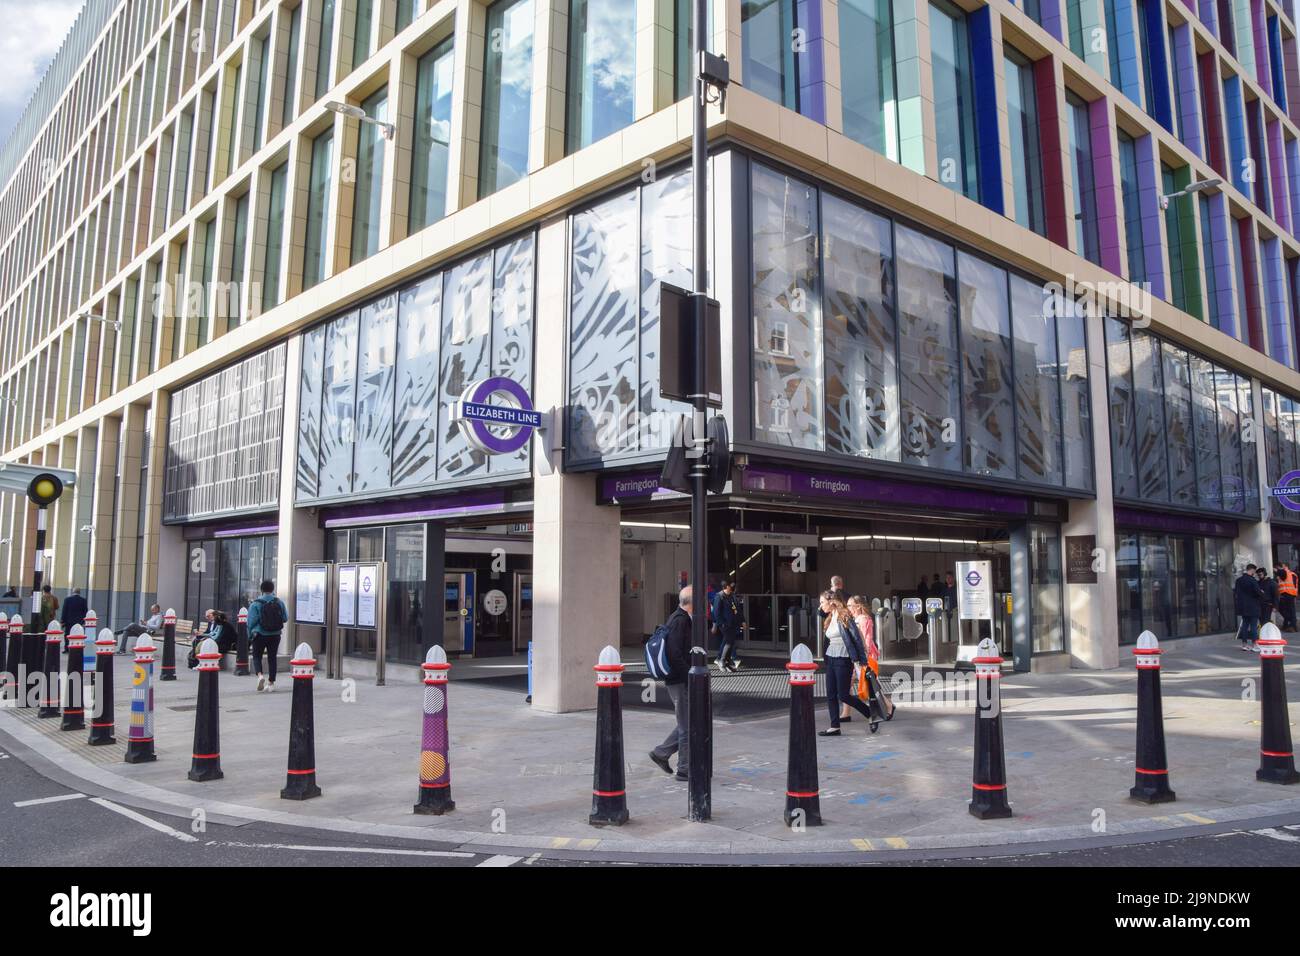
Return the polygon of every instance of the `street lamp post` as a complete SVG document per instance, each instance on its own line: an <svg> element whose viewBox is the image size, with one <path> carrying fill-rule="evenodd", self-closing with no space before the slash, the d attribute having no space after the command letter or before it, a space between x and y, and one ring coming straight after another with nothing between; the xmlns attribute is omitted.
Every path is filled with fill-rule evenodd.
<svg viewBox="0 0 1300 956"><path fill-rule="evenodd" d="M394 140L396 128L394 124L370 117L361 107L336 101L330 101L323 104L324 108L350 118L379 127L382 134L388 140Z"/></svg>
<svg viewBox="0 0 1300 956"><path fill-rule="evenodd" d="M1186 195L1210 189L1221 185L1222 180L1218 178L1202 180L1190 184L1181 190L1160 196L1159 202L1161 210L1168 209L1171 200Z"/></svg>

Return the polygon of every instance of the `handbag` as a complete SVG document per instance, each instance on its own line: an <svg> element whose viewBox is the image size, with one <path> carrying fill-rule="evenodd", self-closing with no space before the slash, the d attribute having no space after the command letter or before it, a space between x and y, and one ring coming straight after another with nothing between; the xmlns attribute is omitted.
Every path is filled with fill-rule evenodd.
<svg viewBox="0 0 1300 956"><path fill-rule="evenodd" d="M855 668L856 686L855 691L859 700L869 703L871 698L870 673L869 668L856 665Z"/></svg>
<svg viewBox="0 0 1300 956"><path fill-rule="evenodd" d="M895 711L895 706L889 696L885 691L877 675L872 673L867 679L871 686L876 706L879 710L882 718L887 721L893 718Z"/></svg>

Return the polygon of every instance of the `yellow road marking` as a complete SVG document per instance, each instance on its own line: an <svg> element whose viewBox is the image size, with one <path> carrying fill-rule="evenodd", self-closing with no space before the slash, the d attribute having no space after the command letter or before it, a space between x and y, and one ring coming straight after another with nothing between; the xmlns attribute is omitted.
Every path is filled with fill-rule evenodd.
<svg viewBox="0 0 1300 956"><path fill-rule="evenodd" d="M1185 819L1198 823L1205 824L1214 824L1216 821L1207 817L1188 812L1178 814Z"/></svg>
<svg viewBox="0 0 1300 956"><path fill-rule="evenodd" d="M890 837L885 840L886 844L892 848L899 849L907 849L909 845L905 838L898 837Z"/></svg>
<svg viewBox="0 0 1300 956"><path fill-rule="evenodd" d="M583 839L578 843L577 849L586 850L594 849L599 843L601 839L595 838L589 838Z"/></svg>
<svg viewBox="0 0 1300 956"><path fill-rule="evenodd" d="M869 840L860 838L854 838L851 841L855 848L865 851L870 851L875 849Z"/></svg>
<svg viewBox="0 0 1300 956"><path fill-rule="evenodd" d="M570 843L571 838L559 837L561 838L553 838L551 846L554 849L561 849L566 847Z"/></svg>

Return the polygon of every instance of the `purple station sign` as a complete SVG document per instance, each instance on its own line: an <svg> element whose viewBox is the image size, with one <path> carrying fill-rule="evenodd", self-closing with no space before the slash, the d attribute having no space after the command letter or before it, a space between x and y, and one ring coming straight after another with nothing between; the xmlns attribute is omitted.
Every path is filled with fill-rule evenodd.
<svg viewBox="0 0 1300 956"><path fill-rule="evenodd" d="M755 466L743 469L741 487L746 492L817 498L841 501L938 508L947 511L963 511L1009 515L1027 515L1030 510L1029 500L1020 496L995 492L867 477L805 471L771 466Z"/></svg>

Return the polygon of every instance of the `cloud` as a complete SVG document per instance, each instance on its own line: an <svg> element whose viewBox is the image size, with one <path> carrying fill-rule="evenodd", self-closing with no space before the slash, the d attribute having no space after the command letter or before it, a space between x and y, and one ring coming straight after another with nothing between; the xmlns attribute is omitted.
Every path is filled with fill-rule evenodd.
<svg viewBox="0 0 1300 956"><path fill-rule="evenodd" d="M0 32L0 63L4 63L4 83L0 84L0 136L7 139L76 18L83 5L83 0L0 0L0 23L4 23L4 30Z"/></svg>

